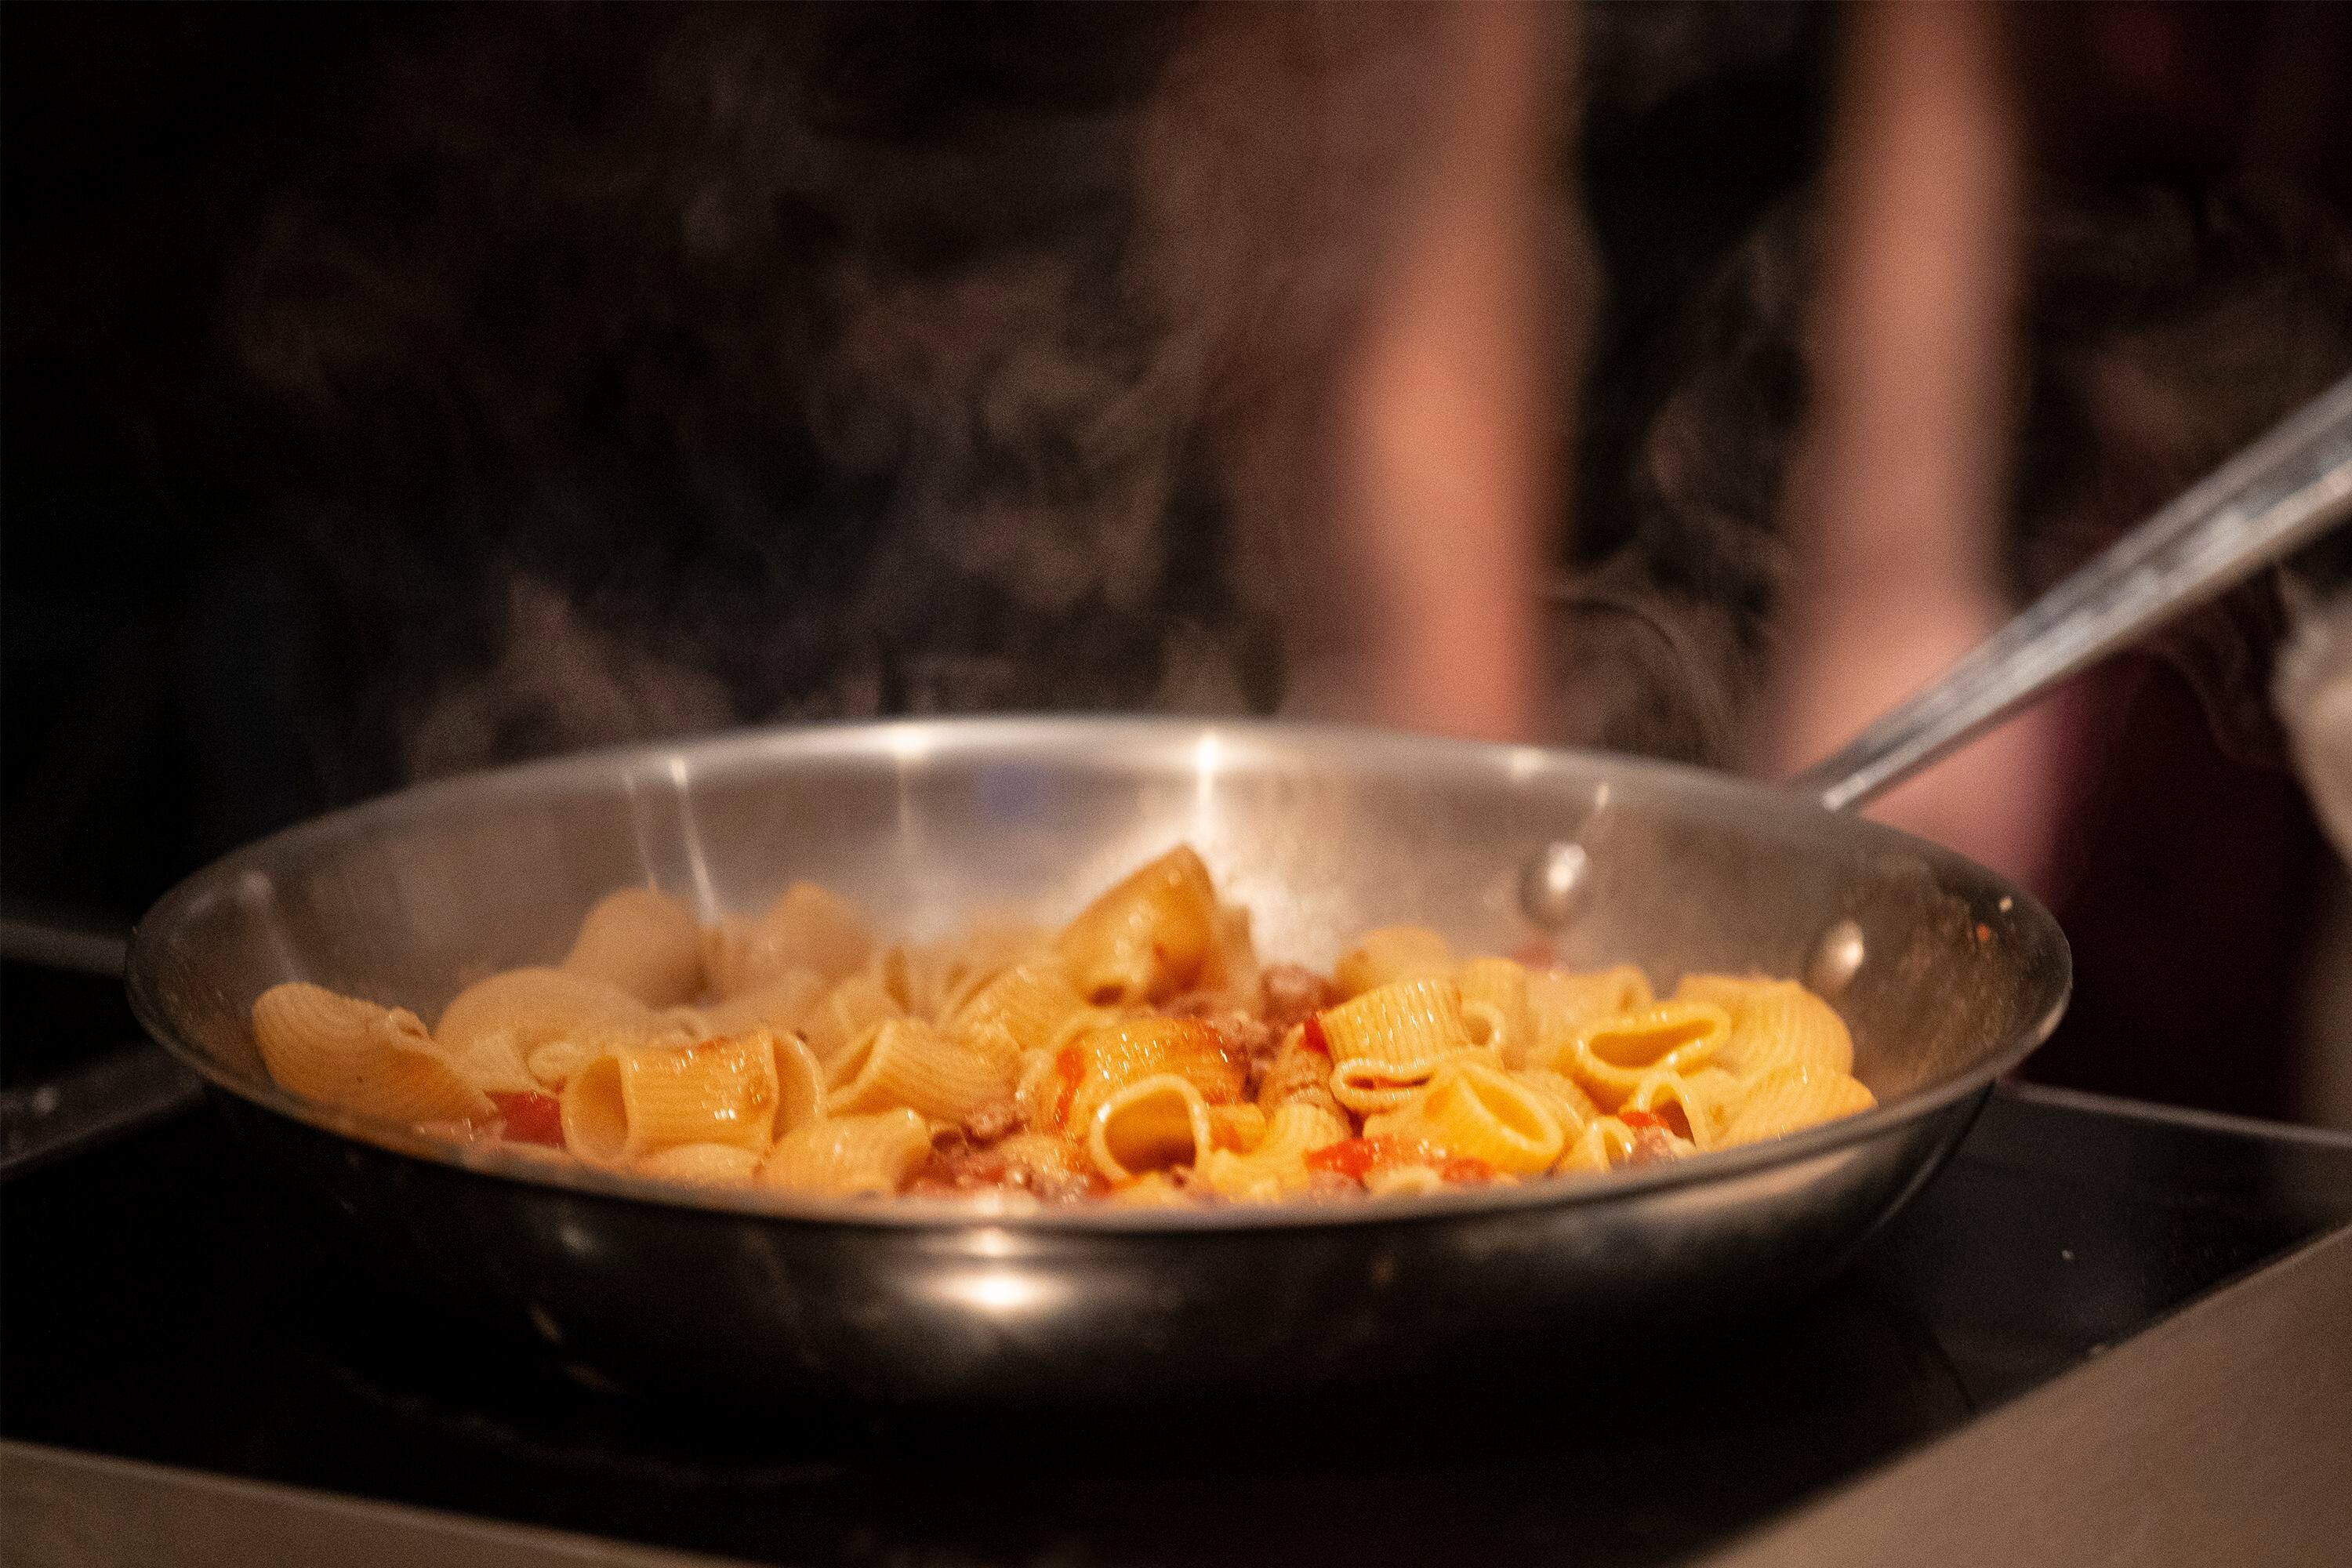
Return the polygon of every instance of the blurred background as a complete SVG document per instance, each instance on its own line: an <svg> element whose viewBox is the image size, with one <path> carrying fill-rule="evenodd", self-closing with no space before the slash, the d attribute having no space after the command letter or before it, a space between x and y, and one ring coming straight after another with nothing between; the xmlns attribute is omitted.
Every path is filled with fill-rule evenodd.
<svg viewBox="0 0 2352 1568"><path fill-rule="evenodd" d="M1984 6L1659 4L1599 6L12 6L0 16L0 883L9 917L121 929L172 881L241 841L416 779L584 746L754 723L1013 708L1319 715L1617 748L1769 773L1814 757L2352 363L2352 12L2337 5ZM1887 804L1890 816L2015 872L2053 901L2076 948L2077 1000L2032 1077L2205 1109L2352 1125L2352 892L2289 767L2270 692L2294 614L2341 579L2338 544L2099 673ZM0 1075L17 1084L83 1047L11 962Z"/></svg>

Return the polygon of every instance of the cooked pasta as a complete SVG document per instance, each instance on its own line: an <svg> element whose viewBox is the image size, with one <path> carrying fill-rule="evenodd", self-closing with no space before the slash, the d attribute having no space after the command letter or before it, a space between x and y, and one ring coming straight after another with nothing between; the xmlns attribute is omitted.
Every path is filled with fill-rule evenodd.
<svg viewBox="0 0 2352 1568"><path fill-rule="evenodd" d="M1521 965L1507 959L1488 957L1471 960L1459 967L1454 976L1465 1020L1475 1044L1496 1049L1507 1068L1522 1067L1536 1043L1527 971Z"/></svg>
<svg viewBox="0 0 2352 1568"><path fill-rule="evenodd" d="M1568 1074L1604 1110L1617 1109L1655 1068L1685 1073L1712 1064L1730 1035L1730 1020L1719 1006L1706 1002L1669 1001L1633 1012L1599 1017L1574 1030L1565 1041L1539 1051L1534 1065Z"/></svg>
<svg viewBox="0 0 2352 1568"><path fill-rule="evenodd" d="M871 935L860 913L838 896L814 883L795 882L755 922L723 922L703 932L703 956L707 979L722 999L758 989L790 969L807 969L827 978L839 978L861 968L872 950Z"/></svg>
<svg viewBox="0 0 2352 1568"><path fill-rule="evenodd" d="M1004 968L976 989L958 1006L949 1025L975 1048L992 1056L1016 1060L1023 1053L1047 1047L1062 1025L1087 1006L1063 963L1050 954Z"/></svg>
<svg viewBox="0 0 2352 1568"><path fill-rule="evenodd" d="M525 968L490 976L462 991L445 1009L436 1027L434 1039L453 1059L470 1065L470 1077L486 1089L527 1089L544 1086L558 1088L588 1061L613 1049L639 1042L664 1028L662 1017L635 997L600 978L560 969Z"/></svg>
<svg viewBox="0 0 2352 1568"><path fill-rule="evenodd" d="M681 900L653 889L631 888L610 893L591 909L562 968L606 982L650 1006L665 1007L690 1001L704 989L701 932L690 909Z"/></svg>
<svg viewBox="0 0 2352 1568"><path fill-rule="evenodd" d="M919 1112L900 1109L877 1113L824 1118L783 1136L759 1167L759 1179L762 1184L843 1196L897 1193L915 1173L933 1147L929 1128Z"/></svg>
<svg viewBox="0 0 2352 1568"><path fill-rule="evenodd" d="M1366 1119L1367 1136L1401 1138L1515 1175L1539 1174L1559 1157L1566 1139L1560 1122L1541 1096L1501 1069L1463 1054L1441 1064L1423 1091L1393 1111Z"/></svg>
<svg viewBox="0 0 2352 1568"><path fill-rule="evenodd" d="M430 1032L415 1014L298 983L273 987L252 1009L262 1061L286 1089L357 1113L410 1123L427 1136L504 1143L642 1179L688 1186L782 1189L841 1199L895 1195L1018 1206L1094 1198L1139 1208L1419 1195L1483 1184L1591 1175L1781 1136L1871 1108L1846 1025L1831 1005L1791 980L1707 973L1684 974L1664 1001L1635 965L1579 973L1457 950L1436 930L1392 925L1363 934L1327 976L1260 957L1246 908L1221 901L1206 865L1180 845L1107 889L1057 931L998 919L945 942L879 942L860 911L815 883L795 882L758 918L698 926L686 903L653 889L625 889L594 904L561 963L494 973L460 992Z"/></svg>
<svg viewBox="0 0 2352 1568"><path fill-rule="evenodd" d="M981 1052L916 1018L893 1018L873 1026L851 1048L826 1065L824 1107L828 1114L856 1114L903 1106L938 1121L957 1122L991 1102L1009 1100L1013 1084L1003 1058Z"/></svg>
<svg viewBox="0 0 2352 1568"><path fill-rule="evenodd" d="M631 1047L596 1058L568 1083L561 1102L562 1131L567 1145L591 1163L616 1166L680 1144L723 1143L763 1153L773 1141L780 1095L774 1038L761 1031L725 1039Z"/></svg>
<svg viewBox="0 0 2352 1568"><path fill-rule="evenodd" d="M1216 942L1214 893L1206 868L1190 847L1179 847L1128 877L1087 908L1062 931L1055 946L1069 964L1079 992L1091 1003L1117 1005L1159 1002L1190 986L1199 975Z"/></svg>
<svg viewBox="0 0 2352 1568"><path fill-rule="evenodd" d="M363 1113L412 1122L457 1120L489 1114L494 1108L485 1090L461 1077L455 1063L439 1052L415 1015L404 1009L389 1009L299 982L274 986L256 1002L253 1011L256 1037L265 1063L278 1082L292 1091Z"/></svg>
<svg viewBox="0 0 2352 1568"><path fill-rule="evenodd" d="M1391 984L1445 974L1454 967L1452 947L1442 935L1424 927L1394 926L1377 929L1365 934L1355 947L1339 960L1332 977L1343 997L1349 998Z"/></svg>

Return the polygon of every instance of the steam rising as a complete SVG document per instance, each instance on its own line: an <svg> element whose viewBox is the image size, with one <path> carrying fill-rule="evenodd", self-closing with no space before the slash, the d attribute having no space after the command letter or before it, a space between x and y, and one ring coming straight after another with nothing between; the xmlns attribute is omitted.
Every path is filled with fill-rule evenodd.
<svg viewBox="0 0 2352 1568"><path fill-rule="evenodd" d="M250 422L286 437L287 515L350 616L386 772L417 777L545 751L767 720L1015 707L1272 710L1284 694L1280 649L1303 583L1346 569L1299 521L1319 487L1313 390L1360 301L1411 146L1418 9L1241 6L1193 12L589 7L444 13L332 87L340 114L243 257L226 328L258 401ZM2352 363L2352 251L2332 217L2270 193L2200 205L2161 196L2116 208L2056 195L2036 255L2018 490L2020 592L2045 584ZM1786 454L1804 408L1811 196L1798 192L1737 247L1649 361L1620 513L1579 520L1553 595L1554 738L1720 763L1742 752L1786 561L1777 532ZM1794 47L1797 11L1775 6L1710 29L1718 7L1601 7L1588 41L1594 113L1648 113L1706 68L1749 68ZM2260 712L2248 628L2209 620L2196 645L2229 713Z"/></svg>

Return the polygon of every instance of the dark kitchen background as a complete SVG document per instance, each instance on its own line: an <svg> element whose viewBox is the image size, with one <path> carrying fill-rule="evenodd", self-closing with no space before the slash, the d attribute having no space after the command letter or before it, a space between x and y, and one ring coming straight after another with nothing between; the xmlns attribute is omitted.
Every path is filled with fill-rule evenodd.
<svg viewBox="0 0 2352 1568"><path fill-rule="evenodd" d="M1196 12L1178 6L98 6L17 4L0 14L0 883L9 916L121 929L187 870L273 827L417 778L587 745L753 722L1003 708L1276 711L1285 692L1280 615L1254 592L1215 433L1291 366L1206 364L1155 275L1133 185L1137 124ZM2093 6L2021 16L2037 169L2013 563L2020 595L2046 583L2352 363L2352 12L2338 6ZM1664 604L1706 595L1732 659L1769 645L1778 476L1804 384L1792 288L1825 143L1836 8L1668 5L1587 7L1582 136L1560 174L1580 186L1601 265L1563 574L1599 572ZM2282 598L2266 584L2151 655L2122 660L2068 696L2084 736L2055 898L2078 957L2074 1012L2031 1070L2047 1079L2228 1111L2352 1122L2352 894L2284 762L2266 695ZM1574 678L1642 695L1559 736L1722 762L1724 739L1675 700L1675 679L1587 668ZM0 1069L14 1085L92 1042L60 1037L27 966L9 963Z"/></svg>

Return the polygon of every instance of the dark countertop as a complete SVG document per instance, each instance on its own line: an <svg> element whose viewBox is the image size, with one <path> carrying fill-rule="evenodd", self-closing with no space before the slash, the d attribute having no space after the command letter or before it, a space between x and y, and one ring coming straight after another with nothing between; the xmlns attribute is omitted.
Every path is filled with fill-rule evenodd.
<svg viewBox="0 0 2352 1568"><path fill-rule="evenodd" d="M1185 1418L1131 1409L1023 1424L647 1405L595 1393L343 1275L288 1233L209 1116L182 1118L0 1187L6 1339L0 1345L0 1436L685 1549L790 1563L1666 1563L1725 1542L1920 1447L2148 1328L2189 1300L2352 1217L2352 1140L2159 1112L2046 1091L2002 1090L1947 1171L1837 1284L1795 1310L1685 1342L1557 1346L1500 1388L1391 1387Z"/></svg>

